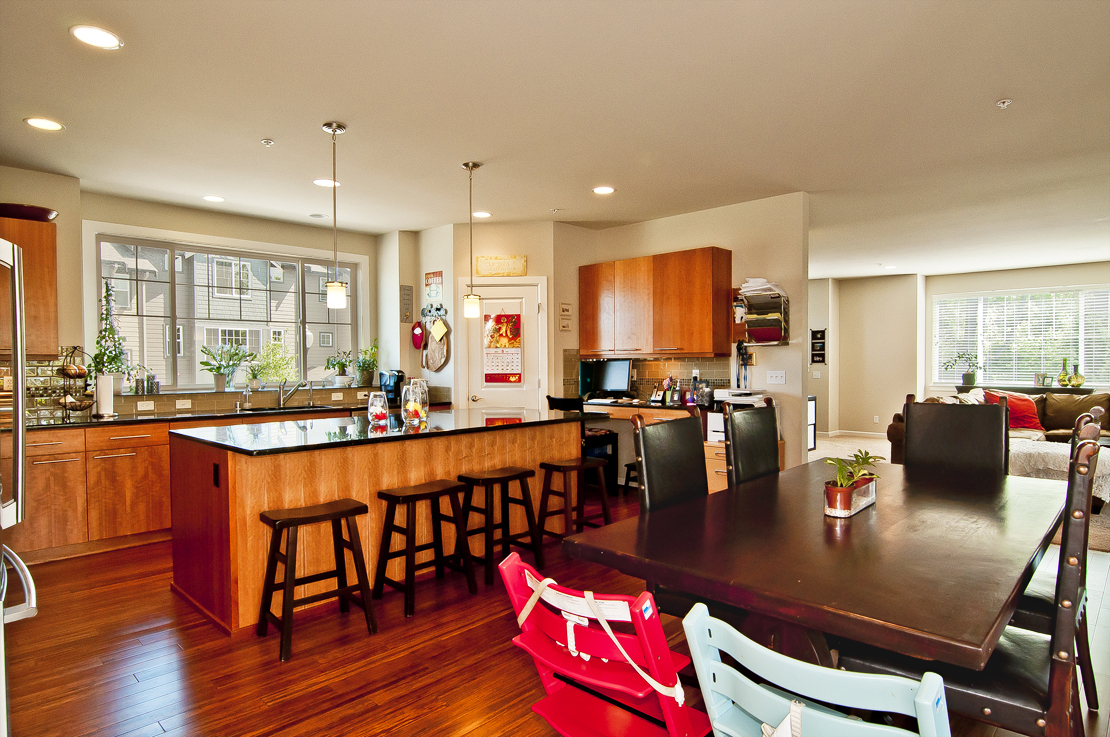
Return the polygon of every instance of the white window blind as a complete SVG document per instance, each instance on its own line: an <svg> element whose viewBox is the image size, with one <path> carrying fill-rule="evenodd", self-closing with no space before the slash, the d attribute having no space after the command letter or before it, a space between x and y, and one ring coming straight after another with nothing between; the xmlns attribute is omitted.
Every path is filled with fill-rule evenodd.
<svg viewBox="0 0 1110 737"><path fill-rule="evenodd" d="M1069 373L1077 365L1089 384L1110 385L1110 288L1089 288L1052 292L1020 293L997 293L977 295L946 295L934 298L933 307L933 382L940 384L961 383L964 363L945 371L943 364L958 353L972 353L985 368L980 372L979 383L1003 385L1033 385L1034 373L1047 373L1056 377L1066 359Z"/></svg>

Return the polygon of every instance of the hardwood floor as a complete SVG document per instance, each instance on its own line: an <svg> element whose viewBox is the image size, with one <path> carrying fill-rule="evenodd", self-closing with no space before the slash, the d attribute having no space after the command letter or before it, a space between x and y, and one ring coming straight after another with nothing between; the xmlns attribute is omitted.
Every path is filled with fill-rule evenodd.
<svg viewBox="0 0 1110 737"><path fill-rule="evenodd" d="M6 627L13 734L17 737L151 736L336 735L554 735L553 731L528 708L543 695L532 661L509 642L518 630L500 580L471 598L462 575L448 573L444 580L425 578L418 583L415 618L403 618L403 594L389 591L375 605L381 630L369 637L359 610L340 615L334 601L297 614L291 661L279 663L277 632L261 639L249 634L227 638L169 590L171 563L169 542L33 566L41 606L37 617ZM643 583L602 567L566 558L558 545L549 545L546 574L575 587L633 594L642 590ZM953 719L953 734L959 737L1002 737L1007 734L970 722ZM672 642L682 640L680 620L665 616L665 627ZM1087 737L1105 737L1109 719L1089 723ZM624 500L614 506L618 518L636 514L636 502ZM1100 675L1100 687L1110 687L1110 675ZM1110 705L1110 690L1099 695Z"/></svg>

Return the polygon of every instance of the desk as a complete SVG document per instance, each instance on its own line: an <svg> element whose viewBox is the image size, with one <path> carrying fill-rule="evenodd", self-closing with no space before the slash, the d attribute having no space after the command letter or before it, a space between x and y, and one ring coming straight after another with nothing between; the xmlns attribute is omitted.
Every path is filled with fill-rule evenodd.
<svg viewBox="0 0 1110 737"><path fill-rule="evenodd" d="M1057 527L1065 500L1064 482L1008 476L993 482L910 476L901 465L879 464L878 503L845 521L823 516L823 482L831 475L828 465L817 461L701 498L566 538L567 553L711 601L723 602L811 634L831 633L914 656L976 669L984 667Z"/></svg>

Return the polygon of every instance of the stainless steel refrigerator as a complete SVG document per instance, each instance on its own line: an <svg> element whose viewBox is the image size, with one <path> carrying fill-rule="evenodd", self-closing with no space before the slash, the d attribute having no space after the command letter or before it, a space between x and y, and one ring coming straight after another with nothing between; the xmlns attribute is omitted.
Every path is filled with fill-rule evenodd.
<svg viewBox="0 0 1110 737"><path fill-rule="evenodd" d="M4 542L4 531L23 522L26 509L25 491L26 377L25 334L22 252L18 246L0 238L0 279L10 285L10 326L0 325L0 331L10 334L10 351L0 355L0 366L6 368L10 381L5 379L3 389L5 399L10 386L10 404L6 401L0 404L0 435L11 436L11 467L0 476L0 534L3 563L0 567L0 703L0 735L11 735L5 647L5 629L8 624L32 617L38 612L34 582L26 565ZM15 602L16 579L21 583L24 594L21 602L9 605L9 598Z"/></svg>

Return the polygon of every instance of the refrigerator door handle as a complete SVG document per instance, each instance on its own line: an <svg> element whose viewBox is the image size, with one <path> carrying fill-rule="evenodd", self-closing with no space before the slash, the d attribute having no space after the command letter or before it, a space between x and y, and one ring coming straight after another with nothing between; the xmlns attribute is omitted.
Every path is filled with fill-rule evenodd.
<svg viewBox="0 0 1110 737"><path fill-rule="evenodd" d="M24 295L22 252L20 247L0 239L0 264L9 267L12 275L11 296L13 381L12 404L12 498L0 506L0 527L6 529L23 521L26 507L25 501L26 399L25 387L26 365Z"/></svg>
<svg viewBox="0 0 1110 737"><path fill-rule="evenodd" d="M28 568L21 558L7 546L3 544L2 549L3 560L9 562L19 577L25 592L25 601L15 606L3 608L3 620L5 624L33 617L37 614L37 593L33 578Z"/></svg>

